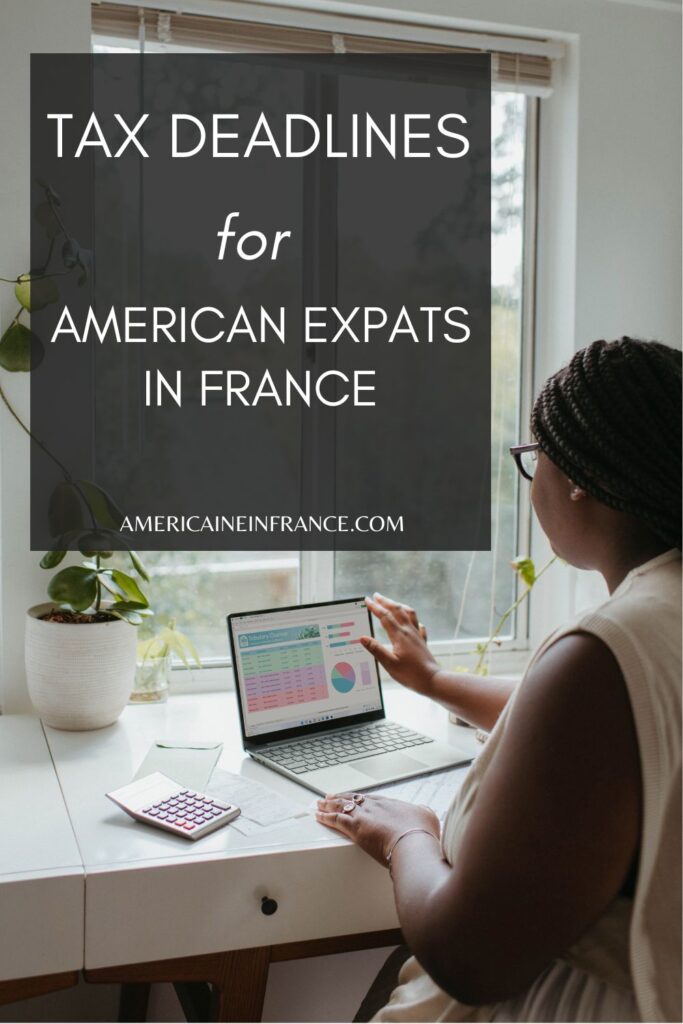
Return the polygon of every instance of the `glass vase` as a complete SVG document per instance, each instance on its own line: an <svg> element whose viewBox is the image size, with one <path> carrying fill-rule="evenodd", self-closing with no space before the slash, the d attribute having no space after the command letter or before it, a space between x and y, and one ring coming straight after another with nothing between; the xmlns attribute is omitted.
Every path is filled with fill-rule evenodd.
<svg viewBox="0 0 683 1024"><path fill-rule="evenodd" d="M170 655L163 657L151 657L137 663L135 677L135 685L130 697L130 703L157 703L166 701L168 697L169 687L168 681L171 661Z"/></svg>

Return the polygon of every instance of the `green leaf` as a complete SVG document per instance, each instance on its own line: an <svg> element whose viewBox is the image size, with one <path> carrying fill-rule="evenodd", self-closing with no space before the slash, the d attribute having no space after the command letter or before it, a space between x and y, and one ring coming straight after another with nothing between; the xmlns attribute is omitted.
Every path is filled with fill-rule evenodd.
<svg viewBox="0 0 683 1024"><path fill-rule="evenodd" d="M114 605L107 609L109 613L133 626L138 626L142 624L143 618L139 611L125 608Z"/></svg>
<svg viewBox="0 0 683 1024"><path fill-rule="evenodd" d="M107 591L115 597L117 601L121 601L126 602L127 594L112 578L112 570L107 570L98 573L98 578ZM96 564L94 566L96 570Z"/></svg>
<svg viewBox="0 0 683 1024"><path fill-rule="evenodd" d="M49 570L56 567L62 561L66 554L66 550L51 550L44 554L39 563L41 568Z"/></svg>
<svg viewBox="0 0 683 1024"><path fill-rule="evenodd" d="M511 562L512 567L522 580L528 587L532 587L536 580L536 572L534 563L531 558L520 556Z"/></svg>
<svg viewBox="0 0 683 1024"><path fill-rule="evenodd" d="M58 301L59 297L58 287L52 278L46 277L32 279L28 273L20 276L18 283L15 286L15 294L17 299L24 308L30 312L34 312L42 309L51 303Z"/></svg>
<svg viewBox="0 0 683 1024"><path fill-rule="evenodd" d="M45 229L48 239L53 239L61 234L62 230L49 202L43 202L38 205L34 211L35 220Z"/></svg>
<svg viewBox="0 0 683 1024"><path fill-rule="evenodd" d="M166 641L172 652L176 654L187 668L189 668L188 654L199 668L201 663L197 650L186 635L174 629L168 629L163 631L162 636L166 634Z"/></svg>
<svg viewBox="0 0 683 1024"><path fill-rule="evenodd" d="M91 530L83 533L80 538L78 543L78 547L82 554L88 557L95 557L106 550L107 555L112 554L109 550L111 544L109 532L105 531Z"/></svg>
<svg viewBox="0 0 683 1024"><path fill-rule="evenodd" d="M142 662L153 659L166 657L168 653L168 648L160 641L160 637L153 637L137 643L137 659Z"/></svg>
<svg viewBox="0 0 683 1024"><path fill-rule="evenodd" d="M89 504L99 526L117 531L120 529L124 516L108 493L90 481L79 480L78 484Z"/></svg>
<svg viewBox="0 0 683 1024"><path fill-rule="evenodd" d="M57 485L50 497L48 509L48 513L50 532L53 537L58 537L65 533L80 529L83 525L83 512L81 499L77 490L73 483L64 481Z"/></svg>
<svg viewBox="0 0 683 1024"><path fill-rule="evenodd" d="M145 582L149 582L149 576L145 567L138 554L134 550L129 550L129 556L136 571Z"/></svg>
<svg viewBox="0 0 683 1024"><path fill-rule="evenodd" d="M11 372L26 372L37 366L43 358L43 348L38 336L23 324L15 320L7 329L0 340L0 366Z"/></svg>
<svg viewBox="0 0 683 1024"><path fill-rule="evenodd" d="M106 571L117 585L121 588L126 596L130 601L138 603L143 607L147 607L149 603L148 600L136 582L132 577L118 569L113 569Z"/></svg>
<svg viewBox="0 0 683 1024"><path fill-rule="evenodd" d="M132 625L140 625L145 617L154 614L149 608L136 602L117 602L112 605L107 607L107 612L126 621Z"/></svg>
<svg viewBox="0 0 683 1024"><path fill-rule="evenodd" d="M52 600L60 604L66 604L76 611L84 611L89 608L95 603L97 595L97 576L93 570L80 566L71 566L60 571L50 582L48 589L48 593Z"/></svg>
<svg viewBox="0 0 683 1024"><path fill-rule="evenodd" d="M179 636L189 655L193 660L198 668L202 667L200 656L193 642L183 633L178 633Z"/></svg>

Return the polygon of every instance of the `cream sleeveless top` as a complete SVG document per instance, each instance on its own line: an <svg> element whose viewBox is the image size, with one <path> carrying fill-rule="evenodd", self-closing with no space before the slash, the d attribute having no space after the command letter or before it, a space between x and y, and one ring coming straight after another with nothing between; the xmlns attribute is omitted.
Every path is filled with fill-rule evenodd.
<svg viewBox="0 0 683 1024"><path fill-rule="evenodd" d="M681 1021L681 554L673 549L632 570L604 604L551 634L536 652L531 664L559 637L579 631L596 635L612 650L624 676L636 724L643 786L643 823L637 881L633 900L619 896L562 959L550 965L520 997L481 1007L469 1007L451 998L432 981L413 957L404 964L390 1001L372 1020L412 1022L431 1021L573 1021ZM447 814L441 839L444 857L453 864L481 781L506 729L513 695Z"/></svg>

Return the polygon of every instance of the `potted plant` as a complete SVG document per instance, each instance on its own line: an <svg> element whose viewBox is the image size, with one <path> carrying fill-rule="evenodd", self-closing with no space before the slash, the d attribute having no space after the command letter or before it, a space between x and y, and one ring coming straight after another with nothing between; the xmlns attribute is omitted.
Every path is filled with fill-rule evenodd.
<svg viewBox="0 0 683 1024"><path fill-rule="evenodd" d="M113 564L114 550L127 547L119 532L123 516L107 493L90 481L76 480L49 447L30 430L13 407L0 384L0 400L37 447L58 467L61 477L49 500L48 518L55 549L45 554L40 563L45 570L55 569L63 561L69 548L79 550L85 561L62 569L52 578L47 589L51 601L27 610L25 646L28 690L34 706L47 724L64 729L93 729L109 725L118 718L133 688L136 659L136 626L152 613L146 596L134 576ZM45 198L33 213L46 230L48 249L43 265L13 279L0 278L13 286L19 309L0 339L0 367L9 372L27 372L39 365L42 355L41 342L23 321L25 315L59 300L58 277L77 272L79 286L87 281L89 257L67 231L59 209L60 199L47 183L40 182ZM136 552L127 552L135 574L145 582L149 578ZM61 261L55 270L53 257L60 242Z"/></svg>
<svg viewBox="0 0 683 1024"><path fill-rule="evenodd" d="M62 729L80 730L101 728L114 722L122 712L134 687L137 632L134 627L152 613L146 596L134 576L116 567L104 565L113 557L113 552L88 550L86 544L96 538L85 533L80 542L85 558L81 564L69 566L59 571L50 581L47 592L53 601L34 606L27 611L25 651L28 690L34 707L48 725ZM48 552L39 563L44 569L53 569L64 559L66 550ZM149 577L135 552L128 552L136 573L145 581Z"/></svg>
<svg viewBox="0 0 683 1024"><path fill-rule="evenodd" d="M189 638L176 628L175 620L171 619L164 628L151 637L139 641L137 645L137 666L135 676L135 686L129 700L134 703L155 703L167 700L172 656L176 655L182 662L186 668L190 668L190 659L198 669L202 667L198 653Z"/></svg>

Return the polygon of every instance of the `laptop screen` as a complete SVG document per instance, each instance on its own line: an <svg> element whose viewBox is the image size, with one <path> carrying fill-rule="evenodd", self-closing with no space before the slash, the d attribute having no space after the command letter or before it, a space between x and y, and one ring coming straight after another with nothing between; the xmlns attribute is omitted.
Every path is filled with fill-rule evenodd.
<svg viewBox="0 0 683 1024"><path fill-rule="evenodd" d="M255 737L278 731L318 725L339 719L383 710L377 665L372 657L359 642L359 636L371 634L370 615L362 598L354 600L229 616L229 626L245 736Z"/></svg>

